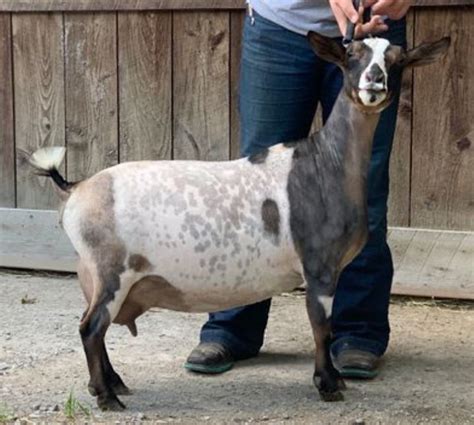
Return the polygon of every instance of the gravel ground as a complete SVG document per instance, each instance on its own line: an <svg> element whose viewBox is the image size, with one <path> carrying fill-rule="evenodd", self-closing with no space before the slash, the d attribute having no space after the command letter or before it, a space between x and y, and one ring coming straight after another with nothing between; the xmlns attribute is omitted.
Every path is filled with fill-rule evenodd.
<svg viewBox="0 0 474 425"><path fill-rule="evenodd" d="M78 332L78 322L85 305L75 276L4 272L0 273L0 422L35 423L61 423L67 421L64 405L71 392L86 410L76 409L74 420L78 423L139 423L234 424L238 423L333 424L474 424L474 308L472 304L444 305L422 302L396 301L391 307L392 343L383 363L380 376L372 381L348 381L344 402L327 404L320 401L311 381L313 342L302 296L293 295L277 297L274 301L263 351L258 358L239 363L234 369L224 375L211 377L194 375L185 371L182 366L187 355L196 343L199 329L205 318L202 314L185 314L159 310L149 312L138 320L138 338L133 338L125 327L113 326L107 334L107 343L112 363L134 393L122 399L129 409L121 413L101 413L86 390L88 378L86 364Z"/></svg>

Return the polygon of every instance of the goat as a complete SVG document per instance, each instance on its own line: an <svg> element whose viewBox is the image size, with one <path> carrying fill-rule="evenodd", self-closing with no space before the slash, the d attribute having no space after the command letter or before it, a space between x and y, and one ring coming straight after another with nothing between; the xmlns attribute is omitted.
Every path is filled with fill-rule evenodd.
<svg viewBox="0 0 474 425"><path fill-rule="evenodd" d="M389 105L394 95L393 76L404 68L432 63L446 51L450 43L449 37L407 51L379 37L355 41L346 50L335 40L310 32L308 39L316 53L322 58L338 65L344 71L344 85L328 121L321 131L297 142L279 144L247 158L224 162L176 161L144 161L124 163L108 168L81 182L69 183L57 171L65 153L65 148L53 147L40 149L29 159L39 174L52 177L62 200L60 210L62 225L79 256L78 275L88 306L80 323L80 333L86 356L90 375L89 389L101 409L119 410L125 407L116 395L129 394L128 389L109 361L103 337L111 323L127 325L133 335L137 334L135 319L153 306L188 312L211 312L260 301L300 285L303 278L307 285L306 303L316 345L314 382L322 399L328 401L342 400L343 381L333 365L329 354L331 309L339 273L361 250L367 237L366 183L374 133L381 111Z"/></svg>

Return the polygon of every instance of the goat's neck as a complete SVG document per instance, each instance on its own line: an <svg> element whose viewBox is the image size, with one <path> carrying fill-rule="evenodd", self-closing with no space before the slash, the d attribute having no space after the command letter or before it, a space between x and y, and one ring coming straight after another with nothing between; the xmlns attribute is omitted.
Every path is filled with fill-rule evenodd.
<svg viewBox="0 0 474 425"><path fill-rule="evenodd" d="M351 101L344 90L342 90L333 108L331 115L323 128L318 135L313 137L313 141L320 145L320 149L327 155L333 158L334 164L342 169L348 178L360 175L365 180L367 175L371 156L374 134L380 117L380 113L365 113Z"/></svg>

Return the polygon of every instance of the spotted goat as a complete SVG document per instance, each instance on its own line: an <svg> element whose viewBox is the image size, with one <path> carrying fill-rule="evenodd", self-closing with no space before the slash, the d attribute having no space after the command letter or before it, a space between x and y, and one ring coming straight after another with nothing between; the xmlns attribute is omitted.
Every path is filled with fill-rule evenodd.
<svg viewBox="0 0 474 425"><path fill-rule="evenodd" d="M65 153L64 147L40 148L29 160L38 173L53 178L61 200L60 214L62 225L79 256L78 275L88 306L79 325L90 374L89 391L96 397L99 408L116 410L125 407L116 395L127 395L129 391L110 363L103 340L110 323L127 325L133 335L137 334L135 319L153 306L188 312L211 312L257 302L296 287L306 280L307 309L316 342L314 382L323 401L342 400L343 382L329 357L330 321L333 297L340 272L360 251L367 238L366 183L374 133L381 111L389 105L394 95L394 76L404 68L432 63L448 49L449 39L422 45L408 52L378 37L353 42L346 50L336 41L311 32L308 38L316 53L322 58L338 65L344 71L344 87L324 128L319 132L297 142L279 144L250 157L228 162L172 161L145 161L124 163L104 170L81 182L69 183L57 172Z"/></svg>

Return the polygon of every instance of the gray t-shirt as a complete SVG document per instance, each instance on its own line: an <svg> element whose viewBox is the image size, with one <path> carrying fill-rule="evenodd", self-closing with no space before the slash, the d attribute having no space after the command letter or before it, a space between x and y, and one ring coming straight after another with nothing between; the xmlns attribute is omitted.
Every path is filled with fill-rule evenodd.
<svg viewBox="0 0 474 425"><path fill-rule="evenodd" d="M256 12L265 18L280 25L285 28L303 35L305 35L311 30L322 34L329 37L337 37L341 36L335 19L329 4L328 0L250 0L248 1Z"/></svg>

